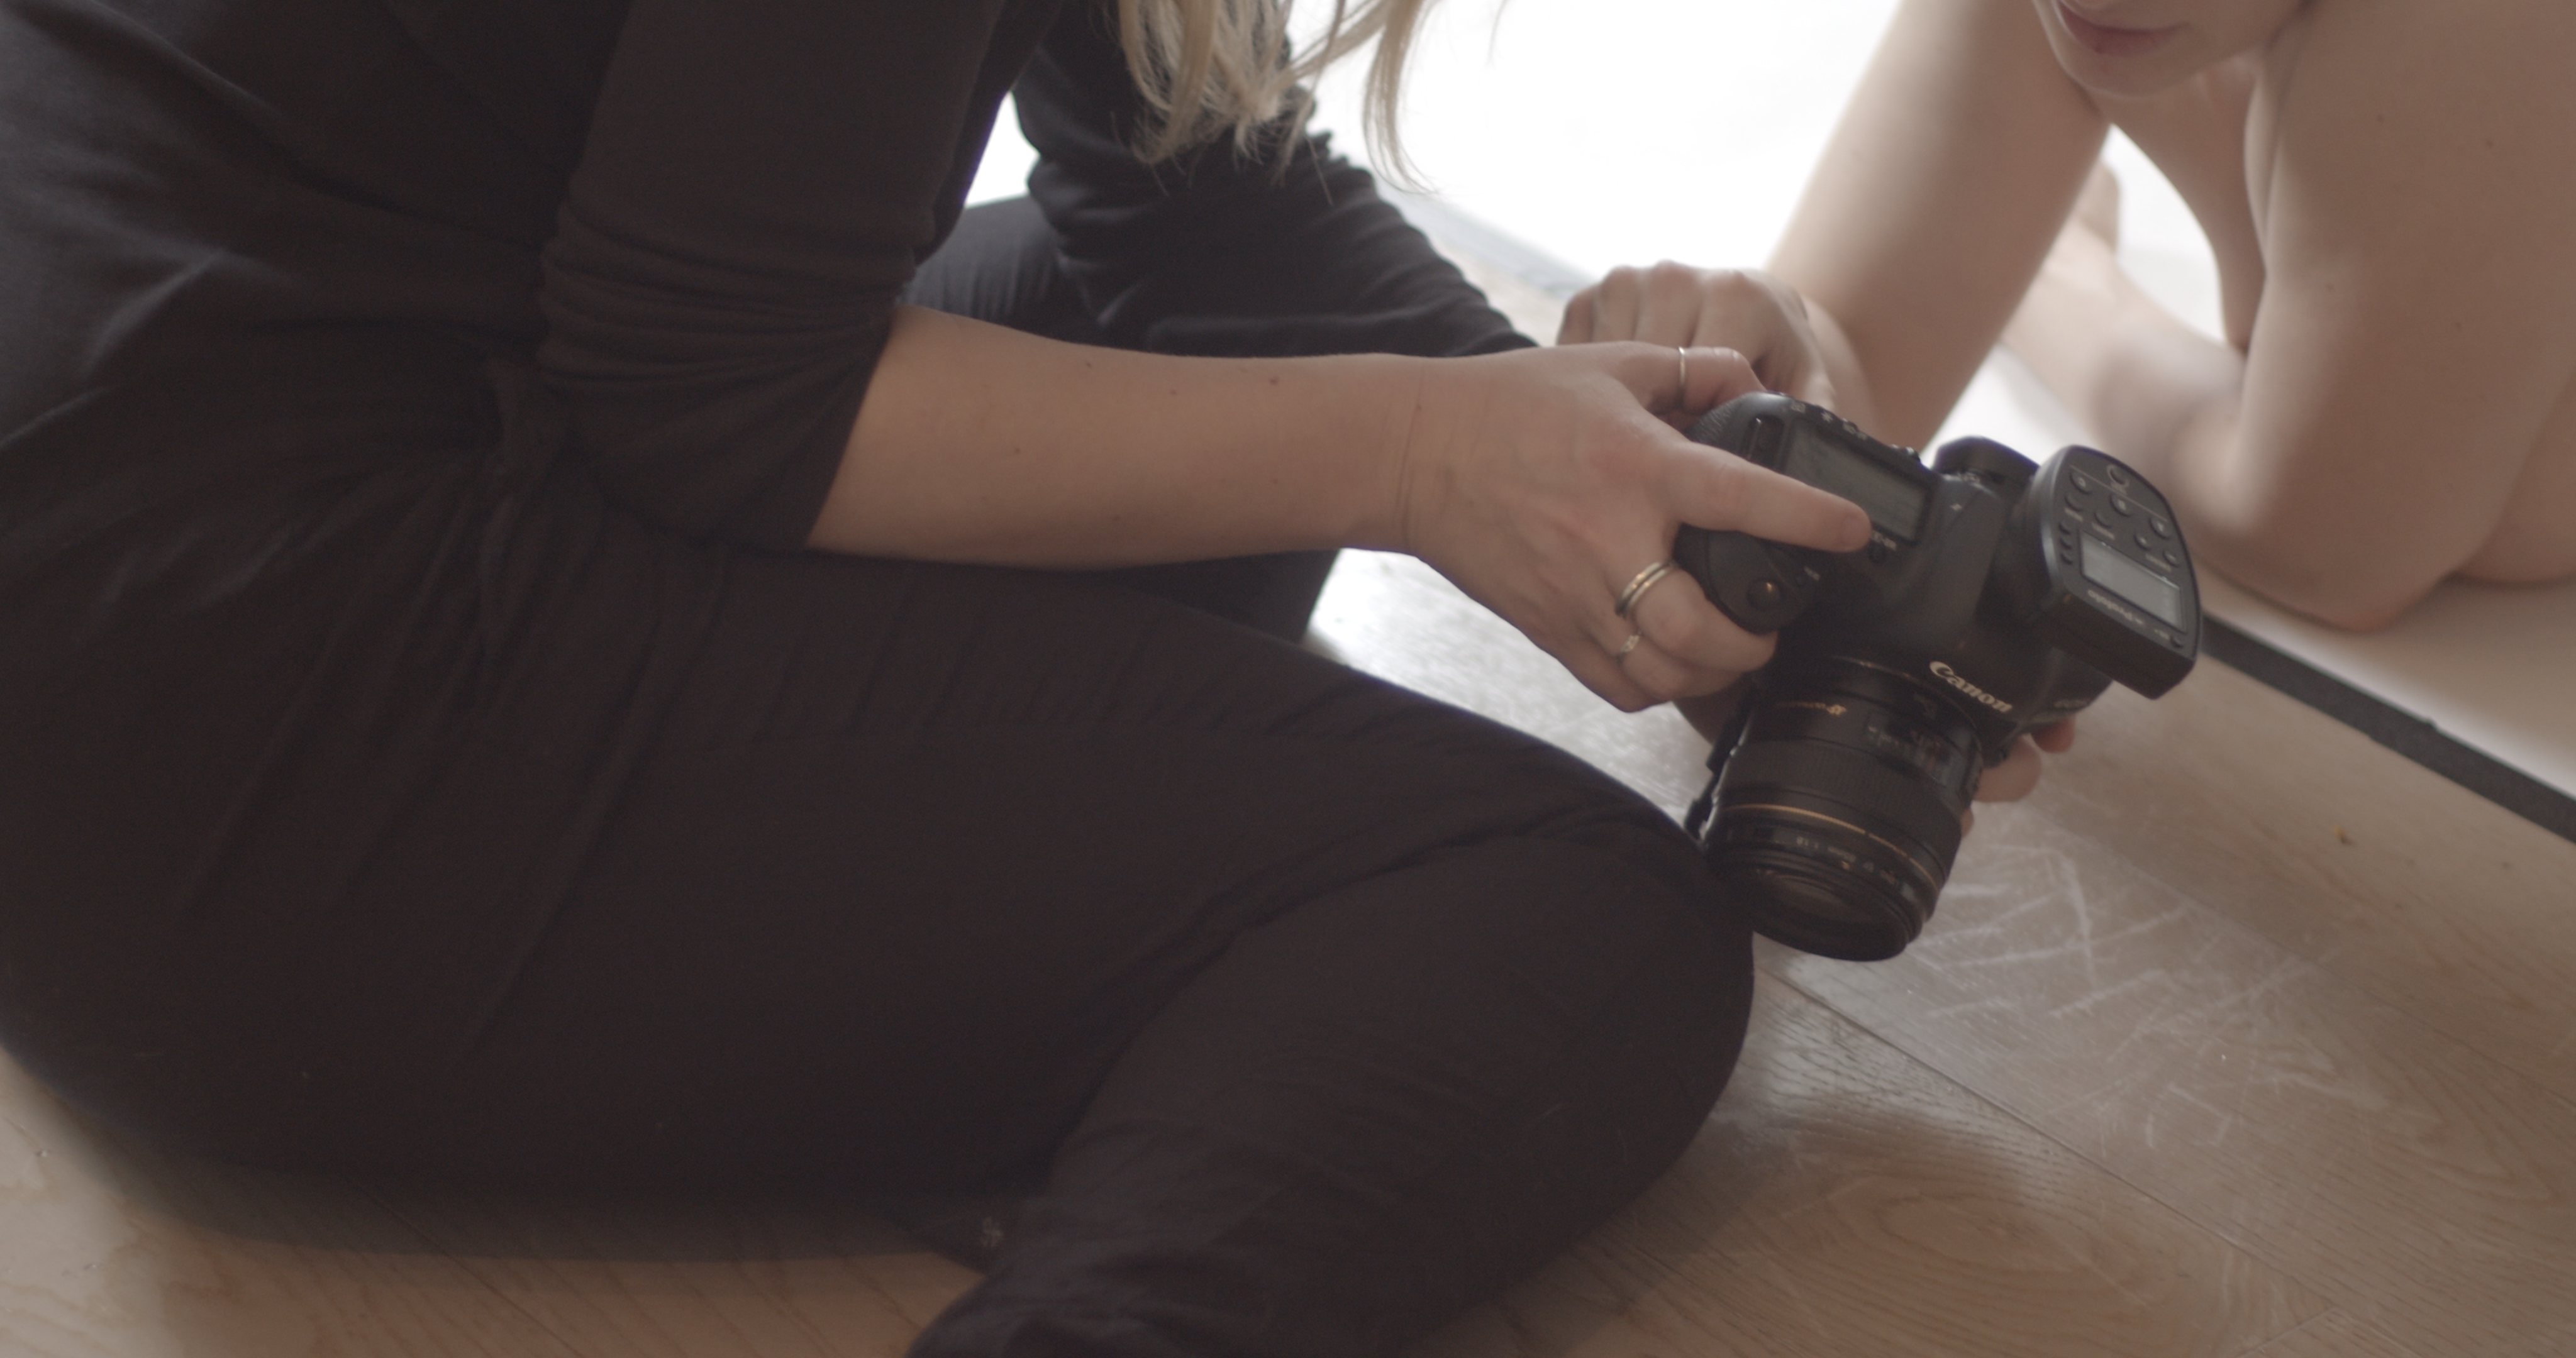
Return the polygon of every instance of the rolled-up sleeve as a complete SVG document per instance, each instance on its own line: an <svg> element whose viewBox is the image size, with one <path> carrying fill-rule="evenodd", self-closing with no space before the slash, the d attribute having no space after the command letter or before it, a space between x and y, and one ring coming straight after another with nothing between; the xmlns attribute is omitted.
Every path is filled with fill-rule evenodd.
<svg viewBox="0 0 2576 1358"><path fill-rule="evenodd" d="M677 532L781 549L802 546L828 489L890 326L898 292L952 221L999 99L1042 33L1050 6L991 0L635 0L620 37L546 258L542 300L550 330L538 357L547 384L569 405L574 442L611 498Z"/></svg>
<svg viewBox="0 0 2576 1358"><path fill-rule="evenodd" d="M1030 178L1030 193L1058 235L1066 267L1088 307L1115 344L1149 351L1243 356L1377 352L1441 356L1488 352L1530 344L1376 189L1369 173L1334 154L1325 138L1292 134L1284 167L1273 151L1247 158L1223 140L1163 165L1143 165L1132 152L1144 114L1104 7L1068 5L1015 91L1021 126L1041 158Z"/></svg>
<svg viewBox="0 0 2576 1358"><path fill-rule="evenodd" d="M1527 343L1375 191L1368 175L1300 136L1286 171L1214 145L1168 165L1145 166L1132 150L1142 110L1114 34L1114 5L1091 0L634 0L622 30L544 261L542 376L569 409L573 443L606 493L635 513L679 533L781 550L803 546L838 468L905 285L953 224L1002 95L1017 80L1022 123L1042 157L1030 187L1062 239L1068 270L1115 343L1158 352L1261 354L1340 352L1475 353Z"/></svg>

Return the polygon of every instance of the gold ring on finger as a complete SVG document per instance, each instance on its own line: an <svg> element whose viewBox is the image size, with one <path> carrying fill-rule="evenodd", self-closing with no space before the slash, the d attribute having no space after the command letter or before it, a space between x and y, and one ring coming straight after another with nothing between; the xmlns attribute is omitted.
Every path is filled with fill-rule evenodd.
<svg viewBox="0 0 2576 1358"><path fill-rule="evenodd" d="M1641 570L1632 578L1618 596L1614 608L1615 615L1623 619L1630 618L1636 606L1650 589L1677 568L1677 563L1669 558L1656 562Z"/></svg>

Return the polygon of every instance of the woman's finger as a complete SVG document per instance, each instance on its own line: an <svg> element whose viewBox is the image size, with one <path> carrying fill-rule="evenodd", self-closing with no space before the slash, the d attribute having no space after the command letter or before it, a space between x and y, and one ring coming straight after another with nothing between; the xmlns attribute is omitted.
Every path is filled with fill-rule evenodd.
<svg viewBox="0 0 2576 1358"><path fill-rule="evenodd" d="M1605 580L1604 599L1587 630L1598 649L1610 657L1620 683L1591 685L1626 710L1728 690L1770 658L1774 639L1746 633L1708 604L1694 579L1664 558L1611 586Z"/></svg>
<svg viewBox="0 0 2576 1358"><path fill-rule="evenodd" d="M1739 531L1765 540L1835 552L1857 550L1868 542L1871 529L1866 513L1849 501L1729 454L1688 446L1702 455L1677 463L1673 502L1680 521L1709 529Z"/></svg>
<svg viewBox="0 0 2576 1358"><path fill-rule="evenodd" d="M1636 712L1668 700L1656 687L1669 679L1664 669L1666 662L1645 639L1641 629L1623 625L1614 629L1585 629L1594 639L1575 653L1554 650L1560 662L1593 692L1622 711Z"/></svg>
<svg viewBox="0 0 2576 1358"><path fill-rule="evenodd" d="M1567 302L1554 343L1561 345L1589 343L1596 339L1594 320L1598 284L1578 292Z"/></svg>
<svg viewBox="0 0 2576 1358"><path fill-rule="evenodd" d="M1631 340L1636 338L1640 286L1639 271L1626 267L1611 270L1591 290L1593 297L1587 342Z"/></svg>
<svg viewBox="0 0 2576 1358"><path fill-rule="evenodd" d="M2028 796L2036 787L2043 774L2042 753L2062 753L2071 748L2074 741L2074 720L2070 718L2036 728L2017 739L2004 762L1986 771L1981 779L1975 799L1981 801L2013 801Z"/></svg>
<svg viewBox="0 0 2576 1358"><path fill-rule="evenodd" d="M1739 269L1703 269L1667 260L1645 268L1622 266L1576 297L1560 326L1559 344L1628 340L1661 345L1735 349L1749 356L1766 387L1813 400L1831 393L1821 381L1822 362L1803 297L1766 271Z"/></svg>
<svg viewBox="0 0 2576 1358"><path fill-rule="evenodd" d="M2015 801L2027 796L2036 786L2041 776L2042 762L2040 750L2029 736L2017 737L2005 761L1986 770L1981 779L1975 795L1976 801L1993 802Z"/></svg>
<svg viewBox="0 0 2576 1358"><path fill-rule="evenodd" d="M1803 298L1767 274L1742 269L1706 273L1699 286L1696 327L1688 343L1736 347L1751 356L1769 388L1782 390L1815 364L1815 342L1807 327Z"/></svg>
<svg viewBox="0 0 2576 1358"><path fill-rule="evenodd" d="M1708 339L1705 290L1706 272L1666 259L1642 271L1633 271L1638 294L1636 331L1632 337L1648 343L1671 346L1706 344L1713 346L1741 344L1741 339Z"/></svg>
<svg viewBox="0 0 2576 1358"><path fill-rule="evenodd" d="M1766 389L1752 363L1738 350L1719 347L1677 347L1678 410L1694 417L1735 397Z"/></svg>
<svg viewBox="0 0 2576 1358"><path fill-rule="evenodd" d="M1694 577L1675 567L1658 576L1648 590L1632 602L1630 621L1652 643L1660 664L1655 667L1658 695L1665 700L1696 696L1729 688L1744 674L1767 664L1776 645L1773 636L1749 633L1711 605Z"/></svg>

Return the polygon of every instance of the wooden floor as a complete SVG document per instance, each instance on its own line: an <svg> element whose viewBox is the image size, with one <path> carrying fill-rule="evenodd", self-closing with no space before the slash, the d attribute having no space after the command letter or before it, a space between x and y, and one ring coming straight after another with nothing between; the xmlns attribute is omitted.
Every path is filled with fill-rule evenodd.
<svg viewBox="0 0 2576 1358"><path fill-rule="evenodd" d="M2233 671L2210 663L2154 704L2115 690L2028 803L1984 809L1927 935L1896 961L1858 966L1767 948L1747 1059L1705 1133L1666 1183L1554 1268L1432 1345L1445 1358L1509 1354L2478 1355L2576 1353L2576 850ZM1375 667L1549 734L1677 809L1698 787L1697 747L1670 714L1608 715L1411 562L1363 557L1337 577L1325 624Z"/></svg>
<svg viewBox="0 0 2576 1358"><path fill-rule="evenodd" d="M1721 1355L2178 1355L2369 1358L2576 1354L2576 849L2223 667L2210 662L2160 703L2114 691L2028 803L1983 811L1927 936L1895 962L1856 966L1765 949L1753 1032L1736 1080L1677 1169L1630 1210L1526 1284L1429 1341L1422 1358L1717 1358ZM971 1278L875 1221L809 1203L613 1206L435 1196L303 1183L171 1161L86 1130L16 1069L0 1061L0 1358L566 1358L788 1358L892 1354ZM1337 572L1317 621L1321 644L1357 664L1556 739L1677 810L1698 790L1704 748L1670 711L1617 715L1427 570L1402 558L1354 554Z"/></svg>
<svg viewBox="0 0 2576 1358"><path fill-rule="evenodd" d="M1858 966L1765 949L1754 1031L1737 1079L1681 1165L1632 1209L1520 1289L1430 1341L1425 1358L1687 1355L2562 1355L2576 1352L2576 850L2227 669L2207 663L2160 703L2114 692L2029 803L1983 811L1928 935L1895 962ZM970 1278L871 1219L796 1203L616 1206L438 1197L288 1181L170 1161L85 1130L14 1068L0 1068L0 1357L205 1358L891 1355ZM1702 748L1670 712L1617 715L1415 562L1365 554L1345 560L1318 616L1322 642L1351 661L1549 735L1678 809L1697 789Z"/></svg>

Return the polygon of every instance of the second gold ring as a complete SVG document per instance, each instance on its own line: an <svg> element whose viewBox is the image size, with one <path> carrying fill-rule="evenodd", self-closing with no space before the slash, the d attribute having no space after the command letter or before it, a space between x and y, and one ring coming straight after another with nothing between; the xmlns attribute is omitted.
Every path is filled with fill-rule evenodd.
<svg viewBox="0 0 2576 1358"><path fill-rule="evenodd" d="M1615 615L1623 619L1630 618L1637 604L1651 588L1678 567L1670 558L1652 564L1638 572L1618 595L1614 609Z"/></svg>

